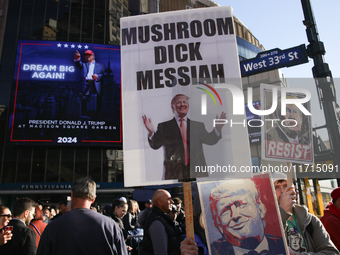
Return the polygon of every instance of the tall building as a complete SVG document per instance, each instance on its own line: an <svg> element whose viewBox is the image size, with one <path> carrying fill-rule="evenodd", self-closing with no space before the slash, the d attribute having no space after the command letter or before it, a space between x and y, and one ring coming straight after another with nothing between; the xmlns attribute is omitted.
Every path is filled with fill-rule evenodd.
<svg viewBox="0 0 340 255"><path fill-rule="evenodd" d="M124 188L123 177L123 161L122 148L115 147L87 146L82 147L13 145L7 144L5 135L11 118L8 110L10 102L15 66L18 40L58 41L80 43L91 43L109 45L120 45L120 17L194 8L202 8L218 6L214 1L202 0L66 0L0 0L0 35L3 39L0 43L0 105L5 106L0 108L0 194L2 201L9 205L19 195L30 196L53 204L58 202L60 197L69 193L71 183L81 176L89 175L98 183L98 193L97 204L102 206L121 196L131 197L133 189ZM244 24L235 16L234 23L240 60L251 58L265 49L258 40ZM66 115L71 118L81 114L80 106L74 94L70 95L67 102L61 100L56 95L46 94L40 98L38 109L41 115L55 116L58 107L66 107ZM112 87L106 85L102 97L103 116L108 117L108 112L119 110L120 90L120 84L116 84ZM249 86L257 87L261 82L280 85L284 85L285 81L279 71L272 71L266 73L243 78L244 90ZM110 60L105 66L105 73L104 83L112 79L113 74ZM252 155L254 162L259 161L259 141L251 145ZM29 115L29 108L18 108L18 114ZM254 94L254 101L259 100L259 91L255 89ZM104 95L112 95L117 99L112 102ZM91 101L89 107L96 108L96 101ZM36 93L31 90L26 93Z"/></svg>

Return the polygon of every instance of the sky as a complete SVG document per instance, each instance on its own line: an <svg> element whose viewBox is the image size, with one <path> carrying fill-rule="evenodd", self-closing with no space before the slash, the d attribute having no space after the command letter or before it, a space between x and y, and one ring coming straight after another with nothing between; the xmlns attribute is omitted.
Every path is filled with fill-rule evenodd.
<svg viewBox="0 0 340 255"><path fill-rule="evenodd" d="M274 1L270 0L259 0L255 1L251 0L217 0L216 2L221 6L232 6L234 15L244 24L267 50L278 48L283 50L303 44L307 45L309 44L304 26L302 22L304 18L301 1L297 0ZM329 64L335 82L335 87L337 91L337 102L340 103L340 64L339 55L340 35L338 27L340 24L340 13L339 15L340 4L340 0L310 0L316 23L320 41L324 43L326 49L325 62ZM287 79L290 87L300 87L308 89L312 93L311 103L311 107L313 126L320 126L325 124L323 112L320 108L316 91L316 87L313 79L313 75L311 70L314 65L313 60L309 58L309 63L299 65L287 68L282 68L281 70ZM324 140L328 140L326 131L318 131Z"/></svg>

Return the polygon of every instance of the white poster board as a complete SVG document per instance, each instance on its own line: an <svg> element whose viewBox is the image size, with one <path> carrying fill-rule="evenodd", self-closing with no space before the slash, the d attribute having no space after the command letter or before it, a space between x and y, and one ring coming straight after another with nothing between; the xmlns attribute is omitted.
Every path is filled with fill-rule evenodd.
<svg viewBox="0 0 340 255"><path fill-rule="evenodd" d="M232 93L223 87L227 84L232 85L242 92L242 86L239 65L238 54L231 7L212 7L121 18L122 99L123 123L124 175L125 186L135 186L173 183L188 178L188 172L191 178L221 178L238 175L241 166L251 166L249 143L246 124L230 127L230 121L226 124L225 118L244 123L245 115L233 116ZM187 127L187 143L190 156L189 163L184 158L185 150L180 129L180 120L176 119L171 103L174 97L180 94L185 94L186 106L178 111L187 111L184 122ZM215 132L214 119L220 119L222 115L224 126L220 132ZM145 123L154 128L150 135ZM240 175L249 174L243 171Z"/></svg>
<svg viewBox="0 0 340 255"><path fill-rule="evenodd" d="M277 106L275 111L271 114L262 116L262 120L264 123L262 130L262 159L274 161L283 161L302 164L310 164L314 162L313 139L311 122L311 115L307 115L303 112L305 108L310 114L310 102L302 103L300 107L295 104L287 104L283 106L286 110L286 114L283 114L282 110L281 99L282 90L300 90L302 89L286 88L265 84L261 84L261 107L266 110L274 107L273 99L277 98ZM306 98L306 94L298 92L289 92L285 93L288 100L300 100ZM275 95L274 89L277 89L277 97Z"/></svg>

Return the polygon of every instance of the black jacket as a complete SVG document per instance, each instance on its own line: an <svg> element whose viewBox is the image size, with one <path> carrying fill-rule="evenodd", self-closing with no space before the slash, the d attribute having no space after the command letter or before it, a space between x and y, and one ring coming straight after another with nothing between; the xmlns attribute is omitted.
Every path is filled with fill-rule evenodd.
<svg viewBox="0 0 340 255"><path fill-rule="evenodd" d="M168 255L175 255L180 254L180 243L178 233L177 233L175 228L174 223L171 217L163 212L161 209L156 206L152 206L152 211L148 216L146 220L144 225L143 248L143 255L152 254L154 254L151 237L150 238L149 232L149 228L152 222L156 221L157 220L161 222L163 224L168 237Z"/></svg>
<svg viewBox="0 0 340 255"><path fill-rule="evenodd" d="M185 167L185 153L180 129L175 118L171 119L171 120L158 124L157 130L151 139L148 139L151 148L156 150L163 146L165 151L164 155L165 179L188 179L193 176L198 177L208 177L207 173L195 172L195 166L206 166L206 163L203 151L203 144L212 145L216 144L221 139L221 135L217 136L214 130L207 132L203 123L187 119L187 131L188 147L190 158L190 164Z"/></svg>
<svg viewBox="0 0 340 255"><path fill-rule="evenodd" d="M9 222L8 226L13 226L12 235L13 233L12 239L5 244L1 246L0 247L0 254L3 255L35 255L37 250L36 245L36 235L33 229L32 229L28 227L20 220L16 219L13 219Z"/></svg>

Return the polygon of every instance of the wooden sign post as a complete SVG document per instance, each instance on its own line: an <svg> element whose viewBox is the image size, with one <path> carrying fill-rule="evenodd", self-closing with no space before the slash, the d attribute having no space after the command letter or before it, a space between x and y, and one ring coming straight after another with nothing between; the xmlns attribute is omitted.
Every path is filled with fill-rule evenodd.
<svg viewBox="0 0 340 255"><path fill-rule="evenodd" d="M191 239L194 241L195 241L194 236L194 225L193 212L192 199L191 182L183 182L184 199L185 209L185 215L186 233L186 237Z"/></svg>

